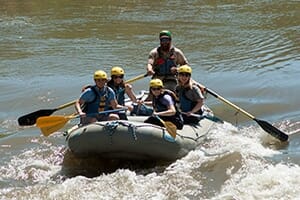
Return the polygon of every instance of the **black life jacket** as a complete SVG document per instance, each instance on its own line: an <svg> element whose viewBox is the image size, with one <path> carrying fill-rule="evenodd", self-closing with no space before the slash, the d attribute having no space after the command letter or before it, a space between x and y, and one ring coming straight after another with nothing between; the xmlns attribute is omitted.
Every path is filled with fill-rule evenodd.
<svg viewBox="0 0 300 200"><path fill-rule="evenodd" d="M174 103L175 109L176 109L176 113L178 112L179 114L179 110L176 104L177 101L178 103L178 99L174 92L170 91L172 90L164 89L162 94L161 94L156 98L154 97L152 102L153 106L157 112L164 111L168 109L167 105L164 105L162 102L164 95L168 94L169 95L170 95Z"/></svg>
<svg viewBox="0 0 300 200"><path fill-rule="evenodd" d="M112 88L115 93L117 101L119 105L125 105L125 86L126 85L122 84L119 86L115 86L113 80L111 80L106 84L111 88Z"/></svg>

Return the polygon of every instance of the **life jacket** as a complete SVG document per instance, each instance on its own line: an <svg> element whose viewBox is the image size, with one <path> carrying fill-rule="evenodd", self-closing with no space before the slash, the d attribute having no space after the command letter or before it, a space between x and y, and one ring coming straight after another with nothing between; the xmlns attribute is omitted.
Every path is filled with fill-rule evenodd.
<svg viewBox="0 0 300 200"><path fill-rule="evenodd" d="M123 84L119 86L115 86L113 82L113 80L110 80L107 84L108 86L114 90L118 104L121 105L125 105L125 88L124 84Z"/></svg>
<svg viewBox="0 0 300 200"><path fill-rule="evenodd" d="M169 53L167 57L168 58L164 58L162 54L161 47L158 47L157 50L159 56L157 60L154 64L154 70L156 75L161 76L172 75L171 71L171 67L176 66L177 66L175 60L175 48L173 47L171 48Z"/></svg>
<svg viewBox="0 0 300 200"><path fill-rule="evenodd" d="M107 86L104 86L105 93L103 94L105 95L100 96L97 90L95 84L94 86L88 85L89 86L84 86L86 87L82 89L85 90L89 88L94 92L95 96L95 98L90 102L86 102L80 107L82 107L82 111L88 114L90 113L101 112L108 109L109 102L107 102L108 96L109 91Z"/></svg>
<svg viewBox="0 0 300 200"><path fill-rule="evenodd" d="M193 99L190 98L186 95L187 91L192 90L189 88L184 88L177 91L176 92L178 93L180 105L180 110L183 112L188 112L192 110L197 104L198 102ZM201 89L198 84L194 83L193 82L193 86L199 87L199 88L202 93ZM196 113L196 114L200 114L202 113L201 109L199 109Z"/></svg>
<svg viewBox="0 0 300 200"><path fill-rule="evenodd" d="M170 90L164 89L162 94L160 94L156 99L154 96L152 103L153 104L153 108L154 108L156 112L166 111L168 109L167 105L165 105L162 103L164 95L168 94L169 95L170 95L173 101L176 111L176 113L179 111L176 105L176 103L178 100L178 99L175 94L175 93Z"/></svg>
<svg viewBox="0 0 300 200"><path fill-rule="evenodd" d="M193 85L197 86L200 90L204 97L206 98L206 96L207 92L206 92L205 88L204 88L197 82L193 80Z"/></svg>

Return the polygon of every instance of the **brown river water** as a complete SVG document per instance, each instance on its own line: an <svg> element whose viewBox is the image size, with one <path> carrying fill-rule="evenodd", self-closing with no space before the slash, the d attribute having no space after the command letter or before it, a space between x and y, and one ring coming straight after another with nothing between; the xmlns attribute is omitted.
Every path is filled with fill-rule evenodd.
<svg viewBox="0 0 300 200"><path fill-rule="evenodd" d="M225 1L206 0L202 1L152 1L144 0L120 1L64 0L42 1L34 0L28 1L0 0L0 164L0 199L300 199L300 193L297 187L300 183L300 96L299 92L300 80L300 1L266 0L243 1L239 0ZM78 169L78 161L65 153L65 138L62 134L71 124L63 128L61 132L45 138L37 127L19 127L17 121L19 116L44 108L54 108L78 98L82 86L93 82L92 75L95 70L102 69L109 71L112 66L122 66L125 70L127 79L143 74L145 70L149 51L159 45L158 34L163 28L172 31L174 45L183 50L193 69L193 78L217 93L260 119L265 120L289 135L289 142L281 143L262 130L254 121L209 94L205 102L216 115L227 122L214 128L204 142L196 149L183 158L169 164L135 169L125 166L103 173L96 170L106 164L96 162L94 166L88 166L89 172L84 169ZM132 83L136 92L148 87L149 77ZM71 107L60 111L56 114L71 114L75 110Z"/></svg>

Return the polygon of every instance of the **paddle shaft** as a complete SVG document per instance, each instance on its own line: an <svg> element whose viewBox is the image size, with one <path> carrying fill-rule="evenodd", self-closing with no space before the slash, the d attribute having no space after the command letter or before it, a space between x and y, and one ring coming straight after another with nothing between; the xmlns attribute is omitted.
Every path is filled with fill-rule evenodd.
<svg viewBox="0 0 300 200"><path fill-rule="evenodd" d="M212 91L207 88L204 89L208 92L208 93L224 102L229 105L233 107L238 111L242 112L244 114L248 117L254 120L255 118L254 116L247 112L243 109L232 103L226 99Z"/></svg>
<svg viewBox="0 0 300 200"><path fill-rule="evenodd" d="M130 79L124 82L127 83L131 83L135 81L139 80L148 76L148 74L144 74L140 75L131 79Z"/></svg>
<svg viewBox="0 0 300 200"><path fill-rule="evenodd" d="M201 120L205 118L215 122L222 123L224 123L223 120L222 120L219 118L215 116L211 115L201 115L192 113L192 114L189 115L197 118L200 120ZM183 112L181 113L187 115L187 113Z"/></svg>
<svg viewBox="0 0 300 200"><path fill-rule="evenodd" d="M163 120L157 115L154 116L165 126L165 124L164 120Z"/></svg>
<svg viewBox="0 0 300 200"><path fill-rule="evenodd" d="M258 119L243 109L234 104L216 93L215 92L200 84L199 83L200 87L201 87L205 89L208 93L227 104L246 115L248 117L257 122L261 127L263 129L270 134L275 137L282 141L287 141L289 136L278 129L267 122L262 120Z"/></svg>
<svg viewBox="0 0 300 200"><path fill-rule="evenodd" d="M103 111L96 113L94 113L86 114L87 118L88 117L94 116L99 114L103 114L115 112L118 112L123 111L128 109L126 108L122 108L118 109L110 110ZM78 118L81 116L79 115L75 115L75 116L71 118Z"/></svg>
<svg viewBox="0 0 300 200"><path fill-rule="evenodd" d="M68 103L62 105L56 108L55 110L58 110L66 108L76 103L76 100L72 101Z"/></svg>

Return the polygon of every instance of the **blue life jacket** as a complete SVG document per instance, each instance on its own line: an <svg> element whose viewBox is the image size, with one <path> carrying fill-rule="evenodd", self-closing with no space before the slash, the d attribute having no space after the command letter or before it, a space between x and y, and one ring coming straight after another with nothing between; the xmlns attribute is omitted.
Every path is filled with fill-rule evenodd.
<svg viewBox="0 0 300 200"><path fill-rule="evenodd" d="M180 108L182 112L188 112L192 110L195 104L195 103L190 100L186 97L187 96L183 94L185 92L181 92L183 93L180 95L179 94Z"/></svg>
<svg viewBox="0 0 300 200"><path fill-rule="evenodd" d="M95 98L90 102L86 102L83 106L83 112L87 113L88 114L93 113L97 113L102 111L109 110L110 101L109 103L108 100L108 94L110 91L107 86L104 86L104 94L101 95L101 97L99 93L96 89L96 86L94 85L95 86L90 86L91 90L94 92L95 96Z"/></svg>

